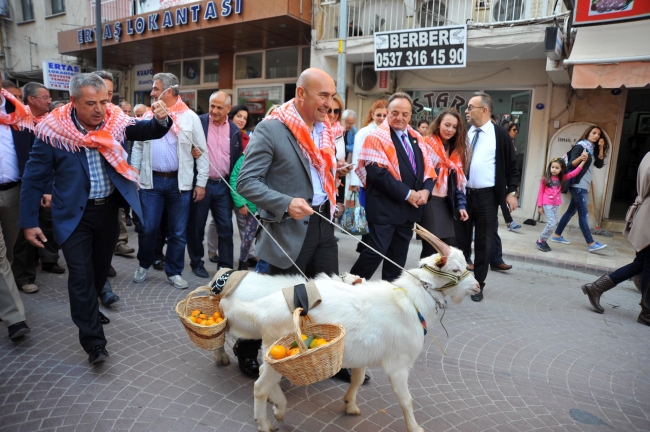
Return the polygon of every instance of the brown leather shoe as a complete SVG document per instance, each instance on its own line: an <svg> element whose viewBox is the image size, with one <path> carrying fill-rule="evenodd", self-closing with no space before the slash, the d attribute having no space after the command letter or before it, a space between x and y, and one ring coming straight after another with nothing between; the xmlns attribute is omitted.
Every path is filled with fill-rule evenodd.
<svg viewBox="0 0 650 432"><path fill-rule="evenodd" d="M468 264L467 266L467 270L470 271L474 271L474 264Z"/></svg>
<svg viewBox="0 0 650 432"><path fill-rule="evenodd" d="M602 276L597 280L595 282L586 284L581 287L584 294L588 296L590 302L595 311L599 313L604 313L604 309L600 305L599 301L602 294L616 286L616 285L611 279L608 274Z"/></svg>
<svg viewBox="0 0 650 432"><path fill-rule="evenodd" d="M512 267L512 265L504 264L506 263L502 263L495 266L490 265L490 269L494 271L506 271L511 269Z"/></svg>
<svg viewBox="0 0 650 432"><path fill-rule="evenodd" d="M61 274L65 273L65 269L61 267L58 263L43 263L42 266L42 270L48 272L56 274Z"/></svg>
<svg viewBox="0 0 650 432"><path fill-rule="evenodd" d="M108 272L108 277L112 278L116 277L116 272L113 266L111 265Z"/></svg>

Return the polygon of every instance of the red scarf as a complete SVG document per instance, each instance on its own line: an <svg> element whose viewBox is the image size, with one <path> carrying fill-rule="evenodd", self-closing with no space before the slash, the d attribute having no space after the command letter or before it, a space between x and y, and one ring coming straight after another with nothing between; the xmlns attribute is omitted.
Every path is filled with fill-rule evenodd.
<svg viewBox="0 0 650 432"><path fill-rule="evenodd" d="M173 124L170 130L177 136L179 135L180 131L178 124L178 115L190 110L190 109L182 100L178 95L176 102L171 106L166 108L168 115L173 119ZM144 119L151 119L155 116L150 108L142 117Z"/></svg>
<svg viewBox="0 0 650 432"><path fill-rule="evenodd" d="M366 172L365 165L372 163L377 163L382 167L387 169L394 178L401 181L398 158L394 144L391 137L391 129L386 119L365 140L359 156L358 165L355 171L365 187L366 181ZM423 154L424 170L423 182L429 178L436 179L436 174L433 165L430 164L432 151L429 146L425 144L423 137L409 125L407 125L407 131L408 135L417 139L418 145Z"/></svg>
<svg viewBox="0 0 650 432"><path fill-rule="evenodd" d="M28 112L26 107L13 95L3 88L0 91L0 93L4 98L12 103L15 107L15 111L10 114L0 113L0 125L12 126L15 130L17 128L19 123L27 116ZM6 110L6 104L5 106L5 112Z"/></svg>
<svg viewBox="0 0 650 432"><path fill-rule="evenodd" d="M431 163L437 171L437 188L442 194L446 193L448 184L448 177L451 170L456 171L457 181L457 187L464 192L467 180L463 172L462 163L458 150L456 148L448 158L440 137L434 134L433 136L425 137L424 141L429 145L432 150L431 155Z"/></svg>
<svg viewBox="0 0 650 432"><path fill-rule="evenodd" d="M135 119L128 116L117 106L111 103L107 104L107 109L103 124L99 130L89 131L85 136L77 129L72 119L72 104L69 103L52 111L36 128L35 133L37 137L55 147L73 152L79 151L80 147L97 149L110 165L114 167L117 172L129 180L138 182L139 173L127 163L127 154L120 142L124 140L126 127L135 124Z"/></svg>
<svg viewBox="0 0 650 432"><path fill-rule="evenodd" d="M34 133L37 125L49 114L47 113L37 117L33 115L29 106L25 106L26 112L26 116L21 119L17 124L18 129L22 130L26 129Z"/></svg>
<svg viewBox="0 0 650 432"><path fill-rule="evenodd" d="M339 121L338 121L331 125L332 131L332 135L334 139L335 140L343 136L344 132L345 132L343 127L340 123Z"/></svg>
<svg viewBox="0 0 650 432"><path fill-rule="evenodd" d="M336 191L334 171L336 150L329 122L324 122L324 128L320 137L320 150L316 145L313 140L306 124L300 117L294 105L294 98L274 110L272 114L265 119L276 119L282 122L291 132L296 139L300 147L305 158L308 160L309 164L315 168L321 181L324 190L329 198L331 215L332 217L336 209Z"/></svg>

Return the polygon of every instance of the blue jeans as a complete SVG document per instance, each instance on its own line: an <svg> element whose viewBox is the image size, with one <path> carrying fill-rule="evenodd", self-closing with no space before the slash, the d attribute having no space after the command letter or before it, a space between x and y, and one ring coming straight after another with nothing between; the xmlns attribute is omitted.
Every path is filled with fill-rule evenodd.
<svg viewBox="0 0 650 432"><path fill-rule="evenodd" d="M141 267L148 269L156 259L155 251L163 210L167 213L168 228L167 233L167 247L165 259L165 272L169 276L181 275L184 267L184 256L191 195L191 191L179 191L177 178L169 178L157 176L153 176L153 189L140 189L140 199L143 213L142 228L139 234L139 248L137 256Z"/></svg>
<svg viewBox="0 0 650 432"><path fill-rule="evenodd" d="M218 236L218 253L219 259L218 266L222 267L233 268L233 254L234 256L232 213L233 209L233 203L229 187L222 181L209 180L206 185L204 198L198 202L192 201L191 206L190 219L188 227L188 242L187 247L191 265L193 269L204 265L204 250L203 243L208 214L211 210Z"/></svg>
<svg viewBox="0 0 650 432"><path fill-rule="evenodd" d="M587 194L588 190L575 187L570 187L571 201L566 211L562 217L554 234L561 236L564 229L576 212L577 210L579 217L579 225L586 242L591 245L594 241L590 231L588 219Z"/></svg>

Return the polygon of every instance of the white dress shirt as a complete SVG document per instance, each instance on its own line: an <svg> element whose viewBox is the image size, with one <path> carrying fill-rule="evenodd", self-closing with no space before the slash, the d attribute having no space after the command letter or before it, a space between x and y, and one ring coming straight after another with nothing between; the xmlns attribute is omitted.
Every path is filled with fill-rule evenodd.
<svg viewBox="0 0 650 432"><path fill-rule="evenodd" d="M493 122L489 121L480 127L481 131L478 136L478 140L472 154L469 176L466 186L470 188L486 188L495 186L496 143L496 137ZM476 127L472 126L468 133L468 144L471 150L473 140L476 133Z"/></svg>
<svg viewBox="0 0 650 432"><path fill-rule="evenodd" d="M14 182L20 180L20 172L18 166L18 161L13 139L11 127L6 125L0 125L0 184ZM0 111L6 115L6 99L0 95L1 102L0 107Z"/></svg>
<svg viewBox="0 0 650 432"><path fill-rule="evenodd" d="M352 163L355 165L353 169L350 173L350 186L357 186L361 187L363 185L357 174L354 171L358 165L359 156L366 138L379 126L373 121L371 123L364 127L359 130L355 136L353 154Z"/></svg>

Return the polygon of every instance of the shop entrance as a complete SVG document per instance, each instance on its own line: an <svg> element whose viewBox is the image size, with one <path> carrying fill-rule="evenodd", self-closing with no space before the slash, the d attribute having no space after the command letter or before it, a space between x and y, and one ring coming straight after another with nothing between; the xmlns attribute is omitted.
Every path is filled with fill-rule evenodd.
<svg viewBox="0 0 650 432"><path fill-rule="evenodd" d="M636 181L638 168L642 159L650 149L650 89L629 89L628 94L617 160L611 204L609 210L609 220L623 220L630 205L634 202L636 195Z"/></svg>

